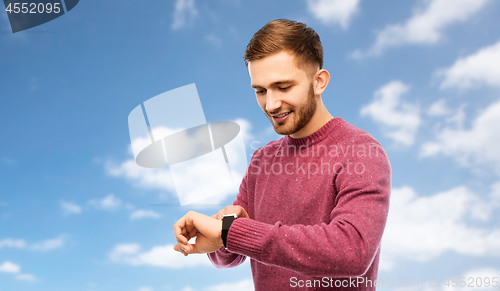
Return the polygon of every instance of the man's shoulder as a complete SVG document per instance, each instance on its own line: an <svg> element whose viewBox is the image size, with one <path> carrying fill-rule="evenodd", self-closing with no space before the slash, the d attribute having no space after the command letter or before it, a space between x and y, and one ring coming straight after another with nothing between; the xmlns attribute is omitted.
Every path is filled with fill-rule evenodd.
<svg viewBox="0 0 500 291"><path fill-rule="evenodd" d="M373 143L379 145L380 144L371 134L364 130L355 126L340 118L339 117L338 128L338 132L335 133L334 136L336 143L345 143L366 144Z"/></svg>
<svg viewBox="0 0 500 291"><path fill-rule="evenodd" d="M338 124L337 132L333 133L336 145L336 150L343 154L342 157L351 158L358 158L366 161L366 158L371 158L375 160L379 163L383 162L389 164L389 160L386 152L381 144L370 134L366 131L355 126L342 119Z"/></svg>

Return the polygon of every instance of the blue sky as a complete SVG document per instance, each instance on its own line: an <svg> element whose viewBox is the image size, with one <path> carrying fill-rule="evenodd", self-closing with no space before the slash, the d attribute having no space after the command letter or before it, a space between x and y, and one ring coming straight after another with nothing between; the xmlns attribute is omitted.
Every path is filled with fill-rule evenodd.
<svg viewBox="0 0 500 291"><path fill-rule="evenodd" d="M439 278L440 286L429 289L447 289L442 284L447 277L500 277L500 125L500 2L491 0L370 1L366 0L245 1L241 0L196 1L192 0L160 1L82 1L69 13L43 25L15 34L11 32L6 12L0 13L0 256L0 290L93 290L147 291L166 290L253 290L249 262L234 269L218 270L203 256L184 257L173 252L173 223L191 208L176 206L178 199L161 170L148 171L135 166L131 152L127 118L132 109L153 96L195 82L207 120L233 120L243 125L248 158L257 146L279 138L257 104L242 57L244 49L255 31L271 20L286 18L305 22L317 31L323 43L325 58L324 67L333 77L322 98L331 113L372 134L386 149L394 171L390 214L383 240L379 280L422 280L425 288L428 281ZM198 207L197 211L211 215L223 207ZM221 205L230 204L235 196L234 192L220 201Z"/></svg>

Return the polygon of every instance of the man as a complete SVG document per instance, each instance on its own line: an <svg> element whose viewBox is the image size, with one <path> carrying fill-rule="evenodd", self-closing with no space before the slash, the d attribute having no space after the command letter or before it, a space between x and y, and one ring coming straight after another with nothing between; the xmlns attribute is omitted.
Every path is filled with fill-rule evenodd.
<svg viewBox="0 0 500 291"><path fill-rule="evenodd" d="M267 24L255 34L247 47L244 57L258 103L271 122L276 132L286 136L255 151L245 174L235 201L211 217L190 211L173 226L177 244L174 249L184 254L207 253L213 264L220 268L237 266L250 256L255 290L330 290L334 289L357 290L375 290L381 240L388 212L391 177L390 163L384 150L372 136L339 118L333 118L323 103L321 95L329 83L330 75L323 67L323 52L319 36L304 24L286 20L276 20ZM235 213L238 218L234 219L221 216ZM196 236L195 245L187 242Z"/></svg>

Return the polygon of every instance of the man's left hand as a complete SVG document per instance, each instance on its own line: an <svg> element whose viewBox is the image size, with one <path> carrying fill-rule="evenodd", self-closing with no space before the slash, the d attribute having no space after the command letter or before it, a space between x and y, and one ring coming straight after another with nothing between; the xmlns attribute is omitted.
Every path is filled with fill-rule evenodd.
<svg viewBox="0 0 500 291"><path fill-rule="evenodd" d="M176 222L173 227L177 243L174 247L174 250L183 253L186 257L188 254L201 253L210 253L216 251L223 246L221 235L222 225L222 221L194 211L190 211ZM195 244L189 244L188 241L192 238L196 238Z"/></svg>

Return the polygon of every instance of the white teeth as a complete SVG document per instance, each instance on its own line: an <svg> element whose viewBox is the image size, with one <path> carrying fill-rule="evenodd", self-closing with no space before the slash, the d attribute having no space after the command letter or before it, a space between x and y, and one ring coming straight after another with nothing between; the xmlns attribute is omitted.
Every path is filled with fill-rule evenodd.
<svg viewBox="0 0 500 291"><path fill-rule="evenodd" d="M281 115L275 116L278 118L284 117L285 116L289 114L291 112L286 112L288 113L285 113Z"/></svg>

